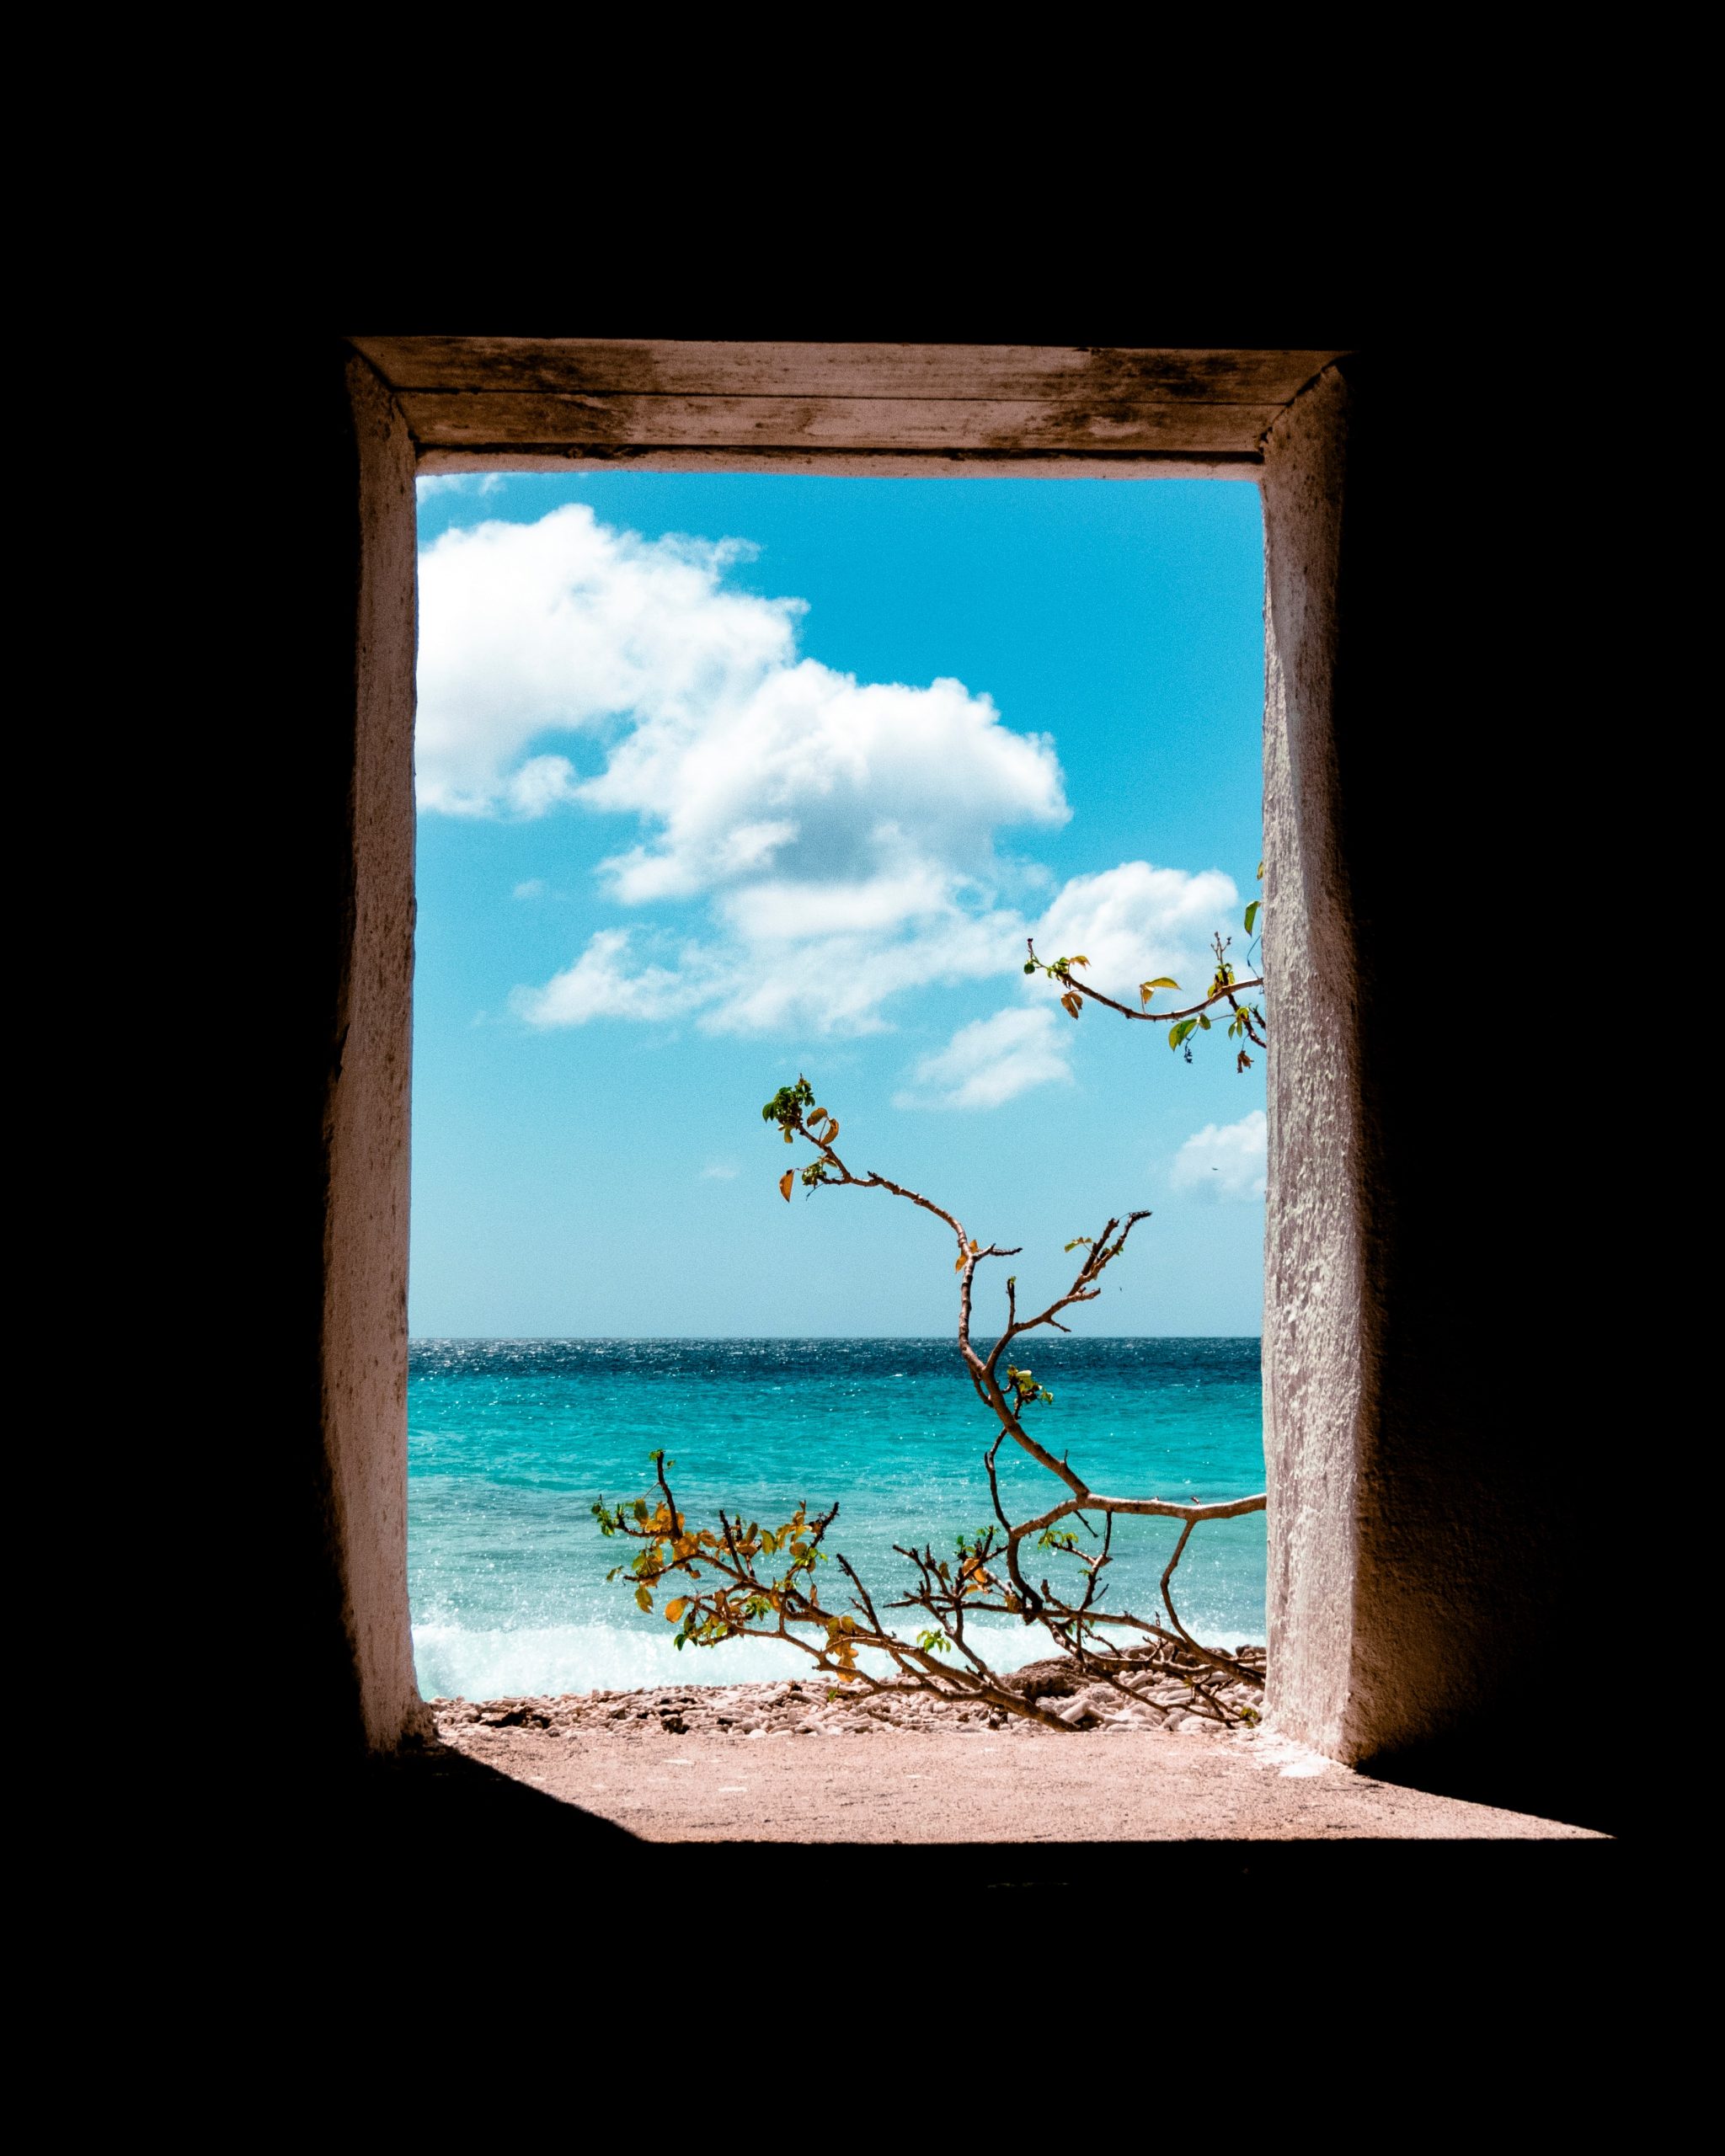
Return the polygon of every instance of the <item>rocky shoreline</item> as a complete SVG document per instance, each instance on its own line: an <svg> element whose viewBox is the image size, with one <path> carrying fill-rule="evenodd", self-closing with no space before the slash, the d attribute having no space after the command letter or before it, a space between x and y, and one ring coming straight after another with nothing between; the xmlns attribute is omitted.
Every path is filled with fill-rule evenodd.
<svg viewBox="0 0 1725 2156"><path fill-rule="evenodd" d="M796 1736L862 1737L949 1730L1049 1738L1057 1733L1001 1710L938 1702L927 1695L841 1693L835 1698L825 1679L798 1679L722 1686L693 1685L486 1700L438 1699L429 1702L441 1739L462 1749L499 1732L533 1731L570 1738L706 1736L744 1740ZM1144 1732L1219 1740L1249 1732L1190 1710L1188 1689L1176 1680L1154 1685L1145 1697L1129 1702L1106 1685L1076 1679L1067 1664L1048 1661L1014 1672L1011 1684L1079 1733ZM1263 1693L1242 1682L1222 1692L1232 1708L1261 1710ZM1263 1648L1245 1648L1240 1657L1263 1667Z"/></svg>

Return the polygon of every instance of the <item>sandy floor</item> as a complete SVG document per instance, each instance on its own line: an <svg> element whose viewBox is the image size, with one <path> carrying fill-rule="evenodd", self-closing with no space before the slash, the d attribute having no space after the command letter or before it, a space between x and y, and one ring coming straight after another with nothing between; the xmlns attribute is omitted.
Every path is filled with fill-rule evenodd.
<svg viewBox="0 0 1725 2156"><path fill-rule="evenodd" d="M878 1720L784 1686L761 1685L670 1693L601 1694L532 1700L435 1703L441 1741L497 1770L652 1840L917 1843L1375 1838L1406 1839L1597 1839L1584 1829L1371 1780L1264 1732L1223 1735L1188 1723L1120 1721L1061 1735L1024 1725L912 1714Z"/></svg>

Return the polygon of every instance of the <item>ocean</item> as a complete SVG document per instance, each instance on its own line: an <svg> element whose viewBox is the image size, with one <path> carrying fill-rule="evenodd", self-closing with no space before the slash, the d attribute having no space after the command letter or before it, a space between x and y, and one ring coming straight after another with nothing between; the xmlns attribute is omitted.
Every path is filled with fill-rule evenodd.
<svg viewBox="0 0 1725 2156"><path fill-rule="evenodd" d="M646 1493L653 1481L648 1452L665 1449L680 1508L694 1522L722 1505L765 1523L840 1503L826 1546L846 1552L881 1604L909 1574L893 1543L943 1544L991 1517L982 1459L994 1431L948 1339L425 1340L411 1348L409 1385L409 1582L417 1671L425 1696L489 1697L674 1683L727 1683L797 1673L804 1658L779 1643L745 1641L677 1652L671 1624L641 1613L606 1571L633 1551L599 1534L588 1507ZM1033 1410L1044 1443L1066 1452L1095 1489L1215 1501L1263 1487L1259 1343L1256 1338L1042 1339L1021 1344L1055 1402ZM1230 1645L1264 1639L1264 1516L1260 1513L1195 1529L1174 1582L1181 1616L1199 1638ZM1118 1522L1108 1578L1112 1606L1150 1609L1178 1523ZM1019 1516L1053 1502L1060 1485L1010 1445L1001 1452L1002 1487ZM1002 1669L1047 1652L1042 1631L1002 1620L993 1643ZM823 1601L838 1602L836 1568L822 1574Z"/></svg>

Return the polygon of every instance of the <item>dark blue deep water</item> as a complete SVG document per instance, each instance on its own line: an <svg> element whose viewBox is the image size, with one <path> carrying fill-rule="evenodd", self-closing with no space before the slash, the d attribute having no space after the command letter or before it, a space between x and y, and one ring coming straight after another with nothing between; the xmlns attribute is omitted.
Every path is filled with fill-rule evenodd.
<svg viewBox="0 0 1725 2156"><path fill-rule="evenodd" d="M943 1542L990 1517L982 1457L994 1433L948 1340L425 1341L412 1348L409 1395L410 1582L418 1671L426 1694L479 1697L670 1682L726 1682L787 1673L787 1648L750 1642L677 1654L671 1625L637 1611L625 1590L603 1578L623 1551L601 1538L588 1513L591 1500L645 1493L650 1449L665 1448L680 1506L693 1521L720 1504L763 1521L841 1503L828 1546L844 1550L880 1600L905 1574L894 1542ZM1094 1489L1213 1501L1263 1487L1259 1346L1258 1339L1072 1339L1021 1343L1055 1403L1036 1411L1044 1443L1067 1452ZM1264 1520L1261 1513L1198 1529L1176 1577L1181 1613L1198 1636L1231 1643L1263 1639ZM1177 1529L1166 1522L1119 1524L1109 1597L1114 1607L1148 1607ZM1026 1513L1053 1502L1059 1485L1022 1454L1002 1450L1003 1485ZM1004 1668L1046 1652L1044 1635L1007 1624L998 1652Z"/></svg>

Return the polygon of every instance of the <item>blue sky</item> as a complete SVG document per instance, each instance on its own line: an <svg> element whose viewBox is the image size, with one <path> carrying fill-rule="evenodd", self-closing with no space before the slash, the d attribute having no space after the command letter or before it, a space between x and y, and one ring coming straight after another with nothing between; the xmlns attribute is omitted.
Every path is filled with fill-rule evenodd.
<svg viewBox="0 0 1725 2156"><path fill-rule="evenodd" d="M1053 1293L1071 1267L1060 1246L1118 1210L1153 1209L1081 1329L1124 1334L1256 1333L1262 1305L1263 1065L1241 1075L1219 1031L1186 1064L1155 1030L1090 1009L1076 1026L1021 969L1027 930L1047 955L1084 949L1113 993L1152 973L1202 988L1210 930L1238 931L1261 848L1262 530L1257 489L1226 482L806 479L628 473L422 482L419 884L410 1326L415 1336L943 1334L953 1322L952 1254L936 1223L880 1193L777 1194L788 1155L759 1119L760 1103L801 1070L844 1124L841 1151L947 1203L981 1239L1024 1245L1020 1286Z"/></svg>

